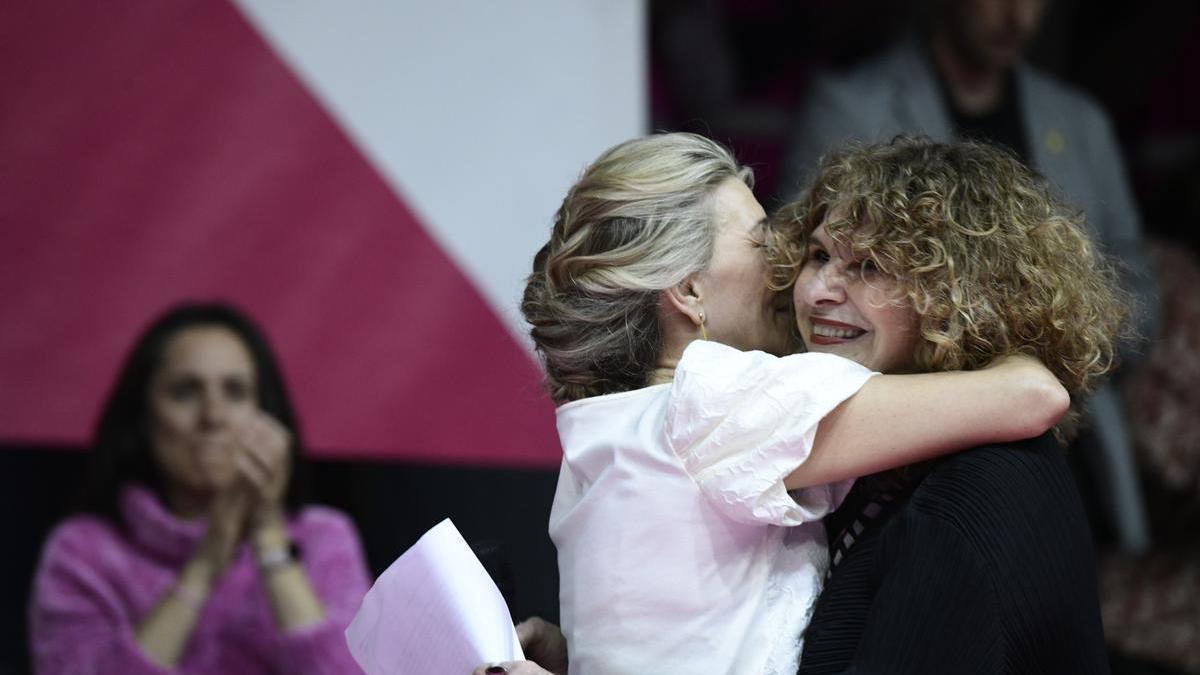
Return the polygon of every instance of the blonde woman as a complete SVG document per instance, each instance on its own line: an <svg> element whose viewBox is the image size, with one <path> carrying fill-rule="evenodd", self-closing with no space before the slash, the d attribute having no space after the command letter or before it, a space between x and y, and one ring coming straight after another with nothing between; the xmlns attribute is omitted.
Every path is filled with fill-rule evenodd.
<svg viewBox="0 0 1200 675"><path fill-rule="evenodd" d="M829 562L820 519L839 505L853 478L981 443L1033 437L1054 425L1068 406L1064 390L1046 369L1029 357L1007 357L978 372L883 376L844 358L818 354L790 355L791 308L768 288L764 247L769 234L765 213L750 191L750 173L717 144L692 134L667 134L629 141L607 151L584 172L557 212L551 238L536 257L522 306L545 368L565 454L549 527L559 552L561 617L574 673L795 672L801 633ZM531 672L535 665L496 664L477 672Z"/></svg>

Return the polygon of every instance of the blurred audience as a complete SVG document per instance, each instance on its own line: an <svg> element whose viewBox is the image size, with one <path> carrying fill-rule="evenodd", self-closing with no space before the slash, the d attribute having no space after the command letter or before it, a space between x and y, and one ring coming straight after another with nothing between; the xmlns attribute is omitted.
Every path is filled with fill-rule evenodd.
<svg viewBox="0 0 1200 675"><path fill-rule="evenodd" d="M1101 560L1102 612L1109 642L1121 652L1193 673L1200 673L1200 545L1195 536L1200 527L1200 396L1194 385L1194 374L1200 371L1200 298L1194 290L1200 287L1200 263L1195 254L1177 247L1155 245L1150 249L1163 295L1163 334L1151 344L1143 366L1122 384L1130 412L1138 463L1143 475L1156 546L1148 555L1134 556L1113 552Z"/></svg>
<svg viewBox="0 0 1200 675"><path fill-rule="evenodd" d="M346 516L327 508L303 505L301 498L302 442L281 373L263 336L250 320L229 306L189 303L159 317L138 340L120 372L93 435L92 497L89 509L62 522L45 543L35 580L30 609L31 654L35 672L51 675L74 673L359 673L342 635L370 583L358 535Z"/></svg>

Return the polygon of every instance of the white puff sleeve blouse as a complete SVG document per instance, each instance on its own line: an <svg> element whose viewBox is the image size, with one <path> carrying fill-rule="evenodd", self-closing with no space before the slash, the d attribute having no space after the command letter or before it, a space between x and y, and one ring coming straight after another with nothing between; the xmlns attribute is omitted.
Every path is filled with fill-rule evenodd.
<svg viewBox="0 0 1200 675"><path fill-rule="evenodd" d="M808 457L819 421L866 382L873 373L852 361L825 354L803 354L777 358L761 352L743 352L717 343L696 341L685 350L672 383L571 402L558 408L557 421L564 454L549 530L559 552L561 623L569 644L572 673L668 673L679 672L794 673L803 630L828 562L820 518L837 507L848 489L848 482L787 493L782 480Z"/></svg>

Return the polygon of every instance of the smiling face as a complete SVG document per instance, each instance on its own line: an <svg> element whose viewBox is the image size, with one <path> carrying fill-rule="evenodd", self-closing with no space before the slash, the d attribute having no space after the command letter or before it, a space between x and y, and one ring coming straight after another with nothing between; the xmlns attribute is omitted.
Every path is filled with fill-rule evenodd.
<svg viewBox="0 0 1200 675"><path fill-rule="evenodd" d="M257 378L253 359L245 343L231 330L218 326L196 326L181 330L167 341L160 366L151 378L148 395L148 428L152 455L164 478L168 495L182 492L197 498L208 496L230 483L234 475L233 454L235 429L257 409Z"/></svg>
<svg viewBox="0 0 1200 675"><path fill-rule="evenodd" d="M767 267L764 249L766 214L747 186L739 180L731 179L721 184L713 193L713 209L717 229L712 259L707 269L696 276L701 287L706 330L710 339L743 350L759 350L778 355L790 352L788 325L791 318L786 306L782 307L767 286Z"/></svg>
<svg viewBox="0 0 1200 675"><path fill-rule="evenodd" d="M914 354L919 342L918 317L894 278L876 270L872 262L835 243L821 224L810 235L806 259L795 283L793 297L799 332L810 351L834 354L850 359L878 372L911 372L914 368Z"/></svg>

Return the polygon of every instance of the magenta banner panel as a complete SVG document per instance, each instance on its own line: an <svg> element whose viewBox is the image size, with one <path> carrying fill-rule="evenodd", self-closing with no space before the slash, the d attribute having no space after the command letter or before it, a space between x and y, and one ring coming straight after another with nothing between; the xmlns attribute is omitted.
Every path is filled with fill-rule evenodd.
<svg viewBox="0 0 1200 675"><path fill-rule="evenodd" d="M181 299L225 299L237 304L261 321L281 357L310 444L318 454L479 465L555 466L559 459L551 405L539 389L540 374L531 358L405 205L317 102L232 6L224 2L11 2L0 4L0 293L4 324L0 332L0 443L84 443L121 359L134 337L153 315Z"/></svg>

